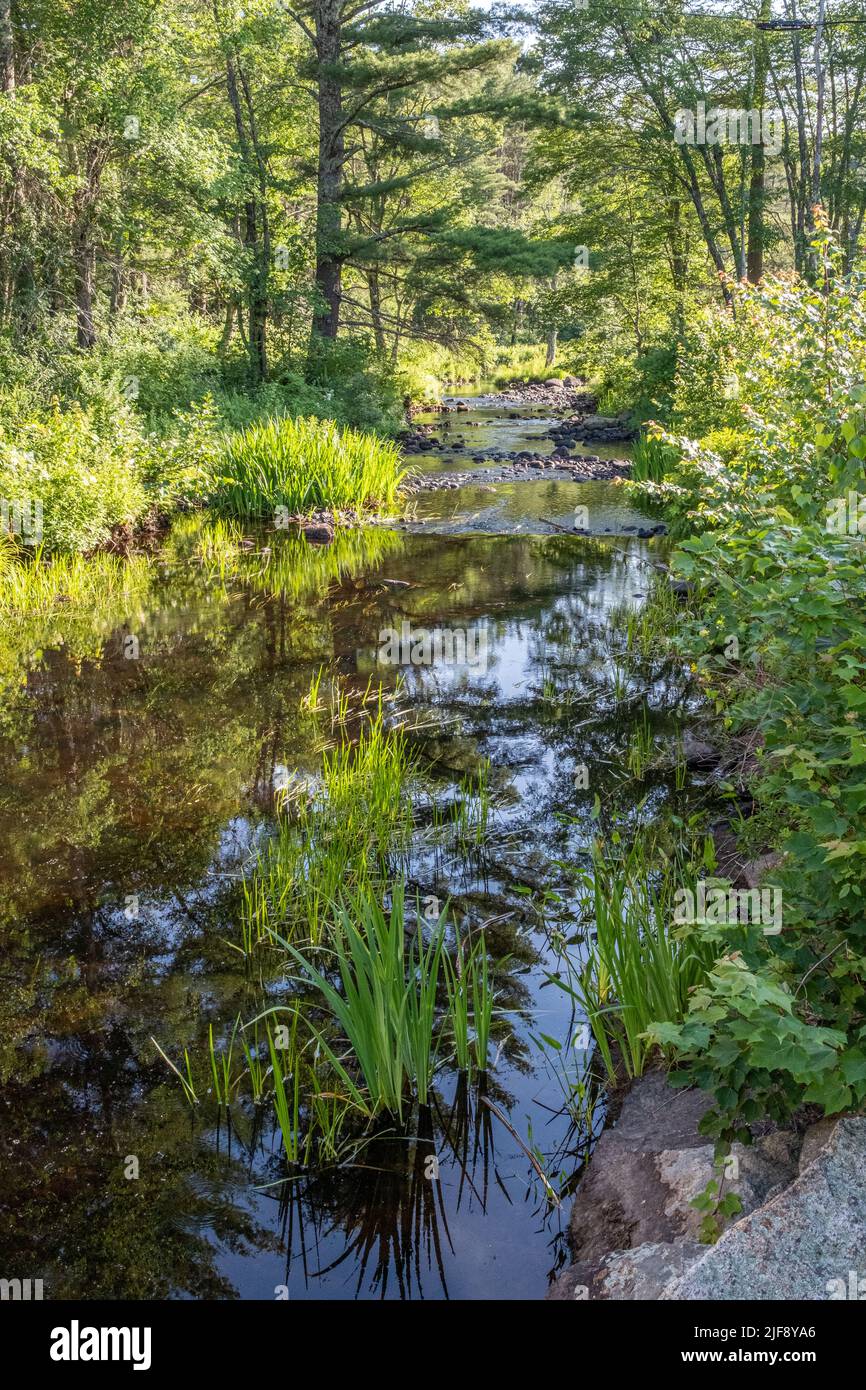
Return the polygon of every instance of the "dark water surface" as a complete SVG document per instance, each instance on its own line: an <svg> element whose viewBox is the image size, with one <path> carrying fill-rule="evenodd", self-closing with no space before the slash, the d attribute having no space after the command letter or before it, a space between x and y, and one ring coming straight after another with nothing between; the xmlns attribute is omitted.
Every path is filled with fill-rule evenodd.
<svg viewBox="0 0 866 1390"><path fill-rule="evenodd" d="M0 647L3 718L0 746L0 929L3 935L0 1070L0 1275L44 1279L47 1297L274 1298L285 1285L293 1298L542 1298L552 1273L566 1261L567 1202L603 1114L599 1104L579 1119L563 1104L570 1087L585 1079L588 1052L566 995L546 981L557 962L550 931L575 932L573 872L585 866L596 792L620 770L639 699L655 727L668 720L676 695L662 679L649 695L634 686L611 647L605 623L616 606L642 602L655 552L651 543L533 535L347 533L325 550L286 535L251 536L240 546L196 518L180 523L160 554L132 566L126 588L97 612L60 604L60 611L7 624ZM192 1110L151 1038L176 1062L206 1060L209 1026L222 1039L252 1003L239 952L237 877L274 826L275 788L289 772L316 772L320 756L314 731L298 710L321 665L352 695L372 677L393 687L399 672L376 661L380 631L404 622L484 631L484 660L402 670L401 706L412 721L426 804L454 800L463 778L489 759L493 809L483 845L470 851L436 841L419 822L409 868L410 891L451 898L456 916L487 925L499 1010L487 1094L521 1139L447 1067L437 1075L433 1110L415 1116L408 1135L380 1138L350 1165L285 1181L280 1137L268 1107L234 1106L228 1120L207 1102ZM552 1204L525 1149L535 1150L562 1204ZM581 763L598 770L598 785L575 791L574 770ZM660 803L677 794L661 779L648 794Z"/></svg>

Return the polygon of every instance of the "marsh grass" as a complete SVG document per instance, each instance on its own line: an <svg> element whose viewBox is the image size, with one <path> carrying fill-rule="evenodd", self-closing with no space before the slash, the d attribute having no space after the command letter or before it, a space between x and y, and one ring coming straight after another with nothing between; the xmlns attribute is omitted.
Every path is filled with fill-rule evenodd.
<svg viewBox="0 0 866 1390"><path fill-rule="evenodd" d="M333 906L345 890L371 883L384 883L398 870L410 844L414 822L408 788L417 768L403 729L389 725L381 692L356 738L348 736L345 725L349 710L343 705L336 723L339 742L323 750L321 778L313 790L301 786L286 797L277 834L259 857L254 873L244 881L241 929L245 952L264 942L275 927L292 937L301 933L315 944L324 938L333 915ZM317 707L322 697L315 680L311 691Z"/></svg>
<svg viewBox="0 0 866 1390"><path fill-rule="evenodd" d="M235 1040L240 1022L240 1016L235 1021L227 1046L223 1051L218 1051L215 1046L213 1032L213 1024L209 1024L209 1056L214 1095L218 1105L228 1108L239 1079L233 1072L233 1056Z"/></svg>
<svg viewBox="0 0 866 1390"><path fill-rule="evenodd" d="M306 514L322 509L361 509L393 503L403 473L399 448L392 442L313 418L279 418L256 424L230 438L215 481L213 501L218 510L248 520L272 519L278 507L286 507L290 514Z"/></svg>
<svg viewBox="0 0 866 1390"><path fill-rule="evenodd" d="M369 527L337 530L330 545L313 547L303 537L286 532L269 531L266 537L247 534L243 521L201 515L179 519L168 544L181 559L198 563L205 579L226 589L235 588L239 582L256 592L296 601L322 598L333 583L341 583L374 569L402 551L403 539L396 531Z"/></svg>
<svg viewBox="0 0 866 1390"><path fill-rule="evenodd" d="M466 851L480 849L487 835L492 803L490 788L490 759L485 759L475 772L467 773L461 781L452 815L455 842L458 849Z"/></svg>
<svg viewBox="0 0 866 1390"><path fill-rule="evenodd" d="M644 433L635 443L632 458L631 479L636 482L645 482L662 483L679 461L679 452L656 435Z"/></svg>
<svg viewBox="0 0 866 1390"><path fill-rule="evenodd" d="M626 761L629 771L635 779L641 780L653 759L655 748L655 737L649 722L646 706L642 705L640 717L631 728Z"/></svg>
<svg viewBox="0 0 866 1390"><path fill-rule="evenodd" d="M489 960L485 936L481 931L467 947L466 938L458 938L453 960L447 951L443 959L448 1018L458 1071L469 1073L473 1062L478 1072L485 1073L487 1069L494 1001L489 972Z"/></svg>
<svg viewBox="0 0 866 1390"><path fill-rule="evenodd" d="M404 886L398 882L394 887L389 911L367 891L349 893L337 912L331 933L329 951L341 988L300 949L274 932L274 937L321 996L360 1069L373 1115L386 1111L402 1122L410 1095L426 1106L437 1055L437 1001L444 947L444 923L441 919L425 944L420 926L407 943ZM320 1047L343 1080L346 1076L346 1067L323 1031L317 1033Z"/></svg>
<svg viewBox="0 0 866 1390"><path fill-rule="evenodd" d="M301 1069L297 1049L298 1013L293 1012L289 1044L286 1050L290 1064L289 1069L284 1066L283 1050L276 1047L271 1029L267 1029L267 1038L275 1115L281 1134L287 1163L297 1164L301 1157Z"/></svg>
<svg viewBox="0 0 866 1390"><path fill-rule="evenodd" d="M615 1053L619 1052L629 1076L641 1076L654 1046L644 1036L650 1024L660 1018L679 1022L687 1013L689 992L704 980L718 953L712 942L703 939L695 929L674 925L673 886L684 878L670 862L655 873L645 846L639 838L623 860L606 862L597 850L594 855L593 872L582 876L581 906L594 921L595 934L585 963L569 970L567 980L554 980L576 1000L585 1013L610 1078L616 1076Z"/></svg>
<svg viewBox="0 0 866 1390"><path fill-rule="evenodd" d="M199 1101L193 1080L191 1064L188 1049L184 1048L184 1055L185 1075L171 1060L156 1040L152 1035L150 1040L163 1060L179 1080L185 1097L190 1105L197 1105Z"/></svg>

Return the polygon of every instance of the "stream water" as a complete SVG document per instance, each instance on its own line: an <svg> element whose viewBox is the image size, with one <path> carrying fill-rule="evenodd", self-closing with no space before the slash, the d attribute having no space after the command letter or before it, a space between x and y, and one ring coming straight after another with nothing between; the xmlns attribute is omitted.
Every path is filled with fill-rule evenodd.
<svg viewBox="0 0 866 1390"><path fill-rule="evenodd" d="M607 619L621 605L641 605L661 543L545 533L538 517L566 516L590 491L600 515L635 516L614 484L515 483L499 494L447 494L453 524L437 493L425 498L436 533L374 528L339 535L330 548L271 532L222 549L199 517L181 521L157 555L134 562L124 591L87 610L59 601L49 613L7 624L0 640L0 863L3 985L0 997L0 1275L44 1280L47 1298L543 1298L551 1277L567 1260L568 1203L604 1114L599 1097L575 1092L587 1080L588 1042L566 994L550 984L559 932L581 949L573 876L586 865L599 794L620 783L635 720L664 731L675 717L682 692L669 672L642 689L612 648ZM461 779L489 760L492 809L484 841L472 849L432 840L420 824L407 871L411 890L451 899L456 917L486 925L496 988L496 1057L483 1098L444 1065L436 1077L435 1103L407 1136L381 1138L351 1164L285 1181L280 1138L269 1112L191 1107L151 1039L171 1058L206 1057L209 1028L222 1039L249 1004L249 983L236 950L239 877L275 824L275 788L289 771L315 772L320 754L300 702L323 664L350 695L399 677L430 804L459 796ZM398 669L377 662L380 632L406 623L484 633L483 658ZM659 773L640 786L644 814L687 794ZM484 429L510 450L516 423L486 411ZM574 786L579 766L591 768L589 788ZM561 1200L551 1203L539 1166Z"/></svg>

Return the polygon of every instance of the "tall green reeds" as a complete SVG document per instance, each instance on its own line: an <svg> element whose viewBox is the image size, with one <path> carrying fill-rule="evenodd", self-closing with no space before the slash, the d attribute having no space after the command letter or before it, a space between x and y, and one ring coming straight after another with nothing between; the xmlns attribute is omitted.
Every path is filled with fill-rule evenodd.
<svg viewBox="0 0 866 1390"><path fill-rule="evenodd" d="M595 930L587 960L570 971L568 981L555 980L574 997L584 1011L609 1075L616 1075L615 1051L619 1053L629 1076L640 1076L654 1047L645 1037L649 1024L659 1019L680 1021L687 1013L689 991L704 980L719 951L695 929L674 923L674 888L683 879L668 866L656 881L644 846L639 839L624 859L607 863L596 850L591 874L583 875L582 906L594 920Z"/></svg>
<svg viewBox="0 0 866 1390"><path fill-rule="evenodd" d="M345 890L368 883L383 883L399 865L400 853L408 847L413 825L412 807L407 792L415 767L403 730L388 726L381 694L372 714L356 738L349 738L343 725L339 725L339 743L323 752L321 781L286 797L277 836L267 846L243 889L242 932L246 946L261 942L272 928L291 936L298 931L315 943L321 940L333 915L333 905Z"/></svg>
<svg viewBox="0 0 866 1390"><path fill-rule="evenodd" d="M392 503L403 472L399 450L395 443L313 418L280 418L254 425L229 439L215 482L213 501L218 510L246 519L272 519L278 507L287 507L289 514L306 514L321 509L359 509Z"/></svg>
<svg viewBox="0 0 866 1390"><path fill-rule="evenodd" d="M426 944L419 929L407 943L403 884L394 886L389 912L367 892L348 894L333 923L330 952L341 984L338 989L328 974L289 941L273 934L321 995L360 1069L373 1115L385 1109L402 1121L409 1097L414 1094L420 1104L427 1104L437 1053L437 1000L444 946L444 923L439 922ZM319 1043L333 1066L343 1075L345 1070L341 1057L322 1032Z"/></svg>

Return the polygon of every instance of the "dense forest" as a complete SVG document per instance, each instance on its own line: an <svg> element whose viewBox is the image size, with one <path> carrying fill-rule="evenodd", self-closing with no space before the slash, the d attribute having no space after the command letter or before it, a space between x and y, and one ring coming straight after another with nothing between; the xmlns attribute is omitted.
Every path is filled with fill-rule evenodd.
<svg viewBox="0 0 866 1390"><path fill-rule="evenodd" d="M861 1145L866 1085L866 564L866 5L849 0L579 0L476 6L462 0L0 0L0 942L0 1096L16 1124L0 1178L0 1274L28 1280L38 1266L54 1296L111 1298L373 1296L542 1297L574 1256L579 1289L600 1288L580 1250L587 1210L607 1208L592 1156L611 1103L666 1074L664 1097L701 1092L704 1163L674 1237L651 1231L645 1245L738 1251L747 1215L794 1177L748 1167L802 1152L810 1127L842 1115L835 1144ZM737 1265L720 1297L836 1297L864 1240L864 1214L840 1179L835 1200L840 1268L804 1253ZM631 1298L710 1297L638 1282Z"/></svg>

